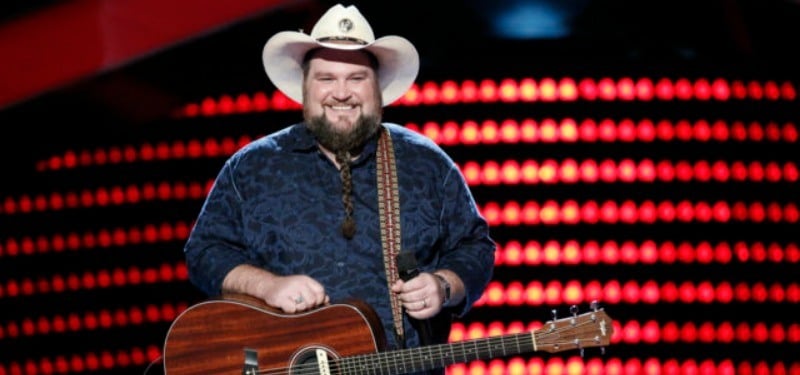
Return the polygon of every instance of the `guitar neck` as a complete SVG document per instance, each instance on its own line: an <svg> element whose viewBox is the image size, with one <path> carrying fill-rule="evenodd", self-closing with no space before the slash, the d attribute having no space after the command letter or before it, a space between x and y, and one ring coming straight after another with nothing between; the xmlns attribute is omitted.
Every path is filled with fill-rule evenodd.
<svg viewBox="0 0 800 375"><path fill-rule="evenodd" d="M402 374L443 368L449 365L477 360L501 357L536 351L533 333L528 332L488 338L464 341L456 343L424 346L416 348L362 355L342 359L338 361L339 373L344 374Z"/></svg>
<svg viewBox="0 0 800 375"><path fill-rule="evenodd" d="M424 346L416 348L362 355L341 359L338 364L340 372L344 374L402 374L443 368L452 364L489 359L538 351L544 351L552 353L568 350L607 346L614 331L611 320L601 309L595 311L547 322L542 328L529 332L511 334L446 344Z"/></svg>

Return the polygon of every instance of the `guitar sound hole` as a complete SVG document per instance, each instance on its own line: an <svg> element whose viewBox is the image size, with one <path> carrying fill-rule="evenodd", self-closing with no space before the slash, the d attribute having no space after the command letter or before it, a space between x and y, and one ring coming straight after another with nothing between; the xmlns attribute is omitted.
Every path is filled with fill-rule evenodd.
<svg viewBox="0 0 800 375"><path fill-rule="evenodd" d="M319 365L317 358L317 352L320 348L313 347L315 348L306 348L296 354L294 357L290 371L290 374L297 375L309 375L320 374ZM326 353L330 374L339 374L336 360L333 355L327 350L323 349Z"/></svg>

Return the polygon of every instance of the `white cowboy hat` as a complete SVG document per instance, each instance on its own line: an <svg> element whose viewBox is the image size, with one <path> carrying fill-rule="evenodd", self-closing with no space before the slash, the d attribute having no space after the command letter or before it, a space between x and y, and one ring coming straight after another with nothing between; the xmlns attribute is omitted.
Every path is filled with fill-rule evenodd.
<svg viewBox="0 0 800 375"><path fill-rule="evenodd" d="M355 6L345 7L338 4L329 9L315 24L310 34L292 31L285 31L277 33L266 42L262 54L263 64L267 75L273 84L288 97L298 103L302 103L302 62L306 53L313 48L321 47L346 50L365 50L370 52L378 59L377 79L382 93L383 105L388 105L403 96L413 83L417 76L419 68L419 56L416 49L407 39L397 36L386 36L376 40L369 24Z"/></svg>

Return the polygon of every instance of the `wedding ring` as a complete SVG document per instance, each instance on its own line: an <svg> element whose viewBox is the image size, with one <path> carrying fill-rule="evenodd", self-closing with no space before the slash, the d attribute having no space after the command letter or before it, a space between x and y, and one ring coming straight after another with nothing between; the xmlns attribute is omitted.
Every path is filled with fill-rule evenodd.
<svg viewBox="0 0 800 375"><path fill-rule="evenodd" d="M301 294L294 299L295 304L300 304L304 302L303 296Z"/></svg>

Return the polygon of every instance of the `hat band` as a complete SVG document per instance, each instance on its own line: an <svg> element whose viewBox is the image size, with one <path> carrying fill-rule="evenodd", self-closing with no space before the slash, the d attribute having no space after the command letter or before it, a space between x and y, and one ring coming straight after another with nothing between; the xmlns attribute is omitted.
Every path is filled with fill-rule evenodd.
<svg viewBox="0 0 800 375"><path fill-rule="evenodd" d="M369 43L361 39L350 37L336 36L332 36L334 37L327 37L317 38L317 41L322 43L334 41L335 42L351 42L362 45L366 45Z"/></svg>

